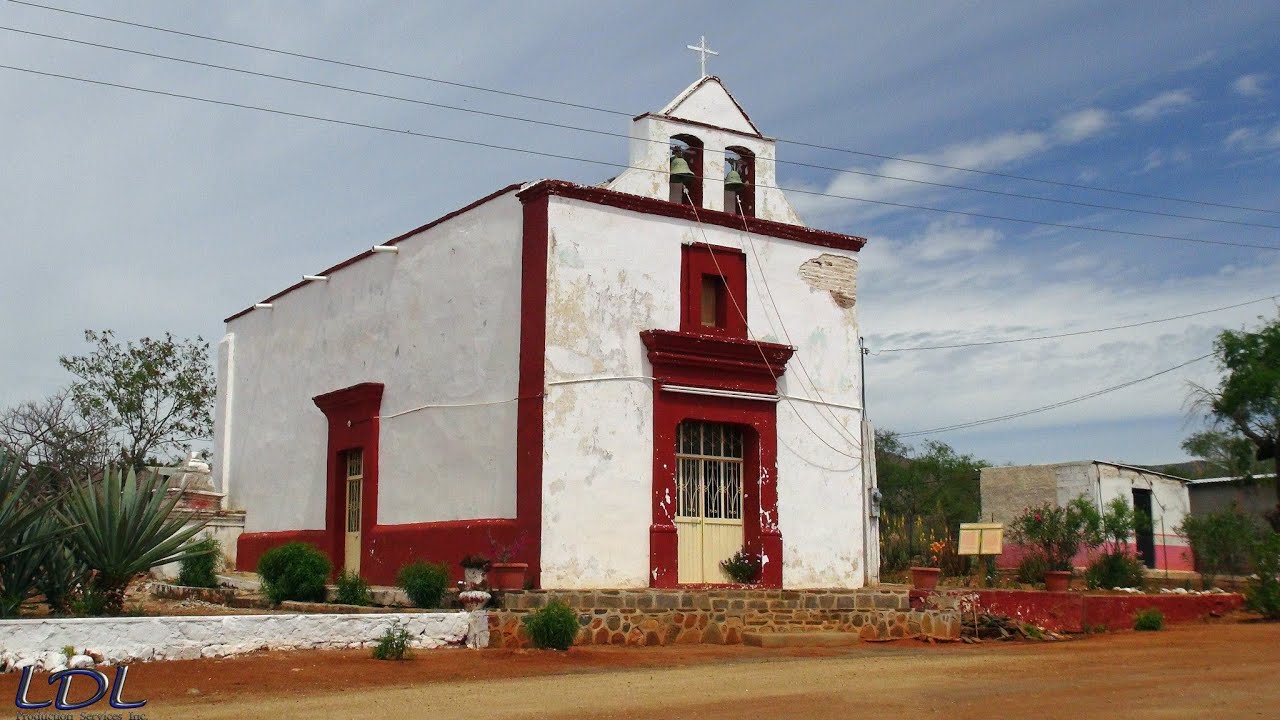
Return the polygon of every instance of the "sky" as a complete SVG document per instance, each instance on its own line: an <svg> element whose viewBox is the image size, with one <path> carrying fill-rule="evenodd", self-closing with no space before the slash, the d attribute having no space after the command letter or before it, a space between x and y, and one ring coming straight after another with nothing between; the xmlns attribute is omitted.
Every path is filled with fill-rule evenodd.
<svg viewBox="0 0 1280 720"><path fill-rule="evenodd" d="M860 172L1163 213L1280 227L1280 3L977 3L729 3L405 3L32 0L67 9L616 111L603 113L276 55L0 1L0 26L517 116L625 134L629 115L658 109L699 75L697 56L684 48L703 35L719 54L708 63L767 135L835 148L1136 193L1123 195L1011 179L782 143L778 158ZM111 328L127 339L170 332L218 341L224 317L349 256L514 182L551 177L596 184L617 169L146 94L0 68L1 148L0 407L43 396L70 382L57 357L87 351L83 330ZM795 193L790 197L809 226L864 236L857 309L867 344L868 415L878 427L907 433L1019 412L1143 377L1209 353L1217 333L1277 317L1274 300L1165 323L1062 339L931 351L893 350L1071 332L1193 313L1280 294L1280 252L1085 231ZM27 35L0 29L0 64L356 122L620 163L627 160L624 140L265 79ZM1189 382L1213 385L1220 371L1210 359L1095 399L1001 423L923 435L997 464L1096 459L1157 464L1185 459L1179 442L1202 424L1186 404ZM976 214L1235 243L1280 246L1280 229L1025 199L782 164L778 184L788 188ZM1158 195L1274 212L1157 200L1138 195Z"/></svg>

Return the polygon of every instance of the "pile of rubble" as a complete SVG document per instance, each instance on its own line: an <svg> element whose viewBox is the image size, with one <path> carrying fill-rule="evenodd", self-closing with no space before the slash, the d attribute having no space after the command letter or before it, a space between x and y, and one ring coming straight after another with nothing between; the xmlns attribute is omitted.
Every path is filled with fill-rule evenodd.
<svg viewBox="0 0 1280 720"><path fill-rule="evenodd" d="M961 641L971 644L989 641L1029 640L1038 641L1051 641L1068 640L1068 636L1050 631L1028 623L1022 623L1007 616L984 612L979 612L976 617L972 614L966 615L962 621Z"/></svg>
<svg viewBox="0 0 1280 720"><path fill-rule="evenodd" d="M32 667L34 672L56 672L67 669L91 668L106 661L103 655L92 650L78 652L69 647L63 651L51 651L39 653L7 652L0 653L0 673L9 672L19 672L28 667Z"/></svg>

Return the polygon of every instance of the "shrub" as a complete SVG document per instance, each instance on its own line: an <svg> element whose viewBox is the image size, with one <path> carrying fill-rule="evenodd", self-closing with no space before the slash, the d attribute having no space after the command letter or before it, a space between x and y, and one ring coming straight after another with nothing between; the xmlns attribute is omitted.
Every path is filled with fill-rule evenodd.
<svg viewBox="0 0 1280 720"><path fill-rule="evenodd" d="M580 626L576 613L566 605L556 600L522 618L523 623L535 647L547 649L566 650L572 645L579 631Z"/></svg>
<svg viewBox="0 0 1280 720"><path fill-rule="evenodd" d="M1164 625L1164 617L1162 612L1158 608L1150 607L1139 611L1135 616L1134 629L1140 631L1158 631L1163 629Z"/></svg>
<svg viewBox="0 0 1280 720"><path fill-rule="evenodd" d="M1257 577L1252 579L1246 592L1248 608L1272 620L1280 620L1280 579L1276 579L1280 572L1280 533L1267 532L1256 541L1253 554L1253 561Z"/></svg>
<svg viewBox="0 0 1280 720"><path fill-rule="evenodd" d="M750 553L744 549L739 551L729 558L721 562L721 566L735 583L751 584L756 582L762 569L762 563L758 554Z"/></svg>
<svg viewBox="0 0 1280 720"><path fill-rule="evenodd" d="M1086 586L1090 589L1108 589L1118 587L1127 587L1140 588L1145 584L1145 566L1139 558L1131 553L1123 551L1102 554L1092 560L1085 573Z"/></svg>
<svg viewBox="0 0 1280 720"><path fill-rule="evenodd" d="M293 542L273 548L262 555L258 562L257 571L262 580L264 591L273 604L286 600L321 601L325 599L326 583L332 569L331 563L325 554L309 543Z"/></svg>
<svg viewBox="0 0 1280 720"><path fill-rule="evenodd" d="M411 655L409 647L410 634L401 620L396 619L391 621L390 625L378 641L372 652L372 658L379 660L392 660L399 661L407 659Z"/></svg>
<svg viewBox="0 0 1280 720"><path fill-rule="evenodd" d="M179 584L184 586L212 588L218 586L216 571L221 563L221 547L219 542L210 536L190 545L189 548L203 553L186 557L181 561L178 579Z"/></svg>
<svg viewBox="0 0 1280 720"><path fill-rule="evenodd" d="M1259 538L1261 528L1255 520L1241 511L1238 505L1233 503L1231 507L1209 514L1188 516L1176 531L1188 539L1195 561L1195 565L1206 587L1212 584L1217 575L1243 575L1248 573L1251 550Z"/></svg>
<svg viewBox="0 0 1280 720"><path fill-rule="evenodd" d="M335 600L337 604L367 606L372 604L372 597L369 589L369 585L358 573L344 570L336 579L337 590Z"/></svg>
<svg viewBox="0 0 1280 720"><path fill-rule="evenodd" d="M422 561L404 565L397 574L397 586L403 590L415 606L422 608L439 608L450 578L446 566Z"/></svg>
<svg viewBox="0 0 1280 720"><path fill-rule="evenodd" d="M1016 575L1018 582L1025 584L1036 584L1042 582L1046 571L1048 567L1044 557L1038 553L1034 552L1022 558L1018 565Z"/></svg>
<svg viewBox="0 0 1280 720"><path fill-rule="evenodd" d="M1060 507L1053 503L1046 503L1025 509L1010 525L1010 539L1017 544L1035 547L1044 560L1046 570L1059 571L1072 571L1073 559L1082 547L1095 547L1101 543L1101 518L1097 509L1088 498L1077 497L1064 507Z"/></svg>

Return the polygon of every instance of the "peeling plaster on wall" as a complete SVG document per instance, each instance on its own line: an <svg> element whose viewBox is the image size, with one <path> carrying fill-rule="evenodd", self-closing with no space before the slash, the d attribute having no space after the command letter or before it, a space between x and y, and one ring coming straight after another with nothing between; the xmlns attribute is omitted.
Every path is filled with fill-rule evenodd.
<svg viewBox="0 0 1280 720"><path fill-rule="evenodd" d="M827 290L837 305L842 308L851 308L855 305L856 295L856 281L857 261L852 258L823 253L819 257L806 260L799 268L800 275L814 290Z"/></svg>
<svg viewBox="0 0 1280 720"><path fill-rule="evenodd" d="M631 380L548 384L544 409L543 588L644 587L650 585L649 528L652 518L652 384ZM548 256L547 383L603 377L652 376L652 369L638 334L644 329L679 329L680 245L693 241L742 248L744 232L718 226L692 227L685 221L648 216L563 198L552 198L548 214L556 249ZM797 411L833 445L842 446L828 422L832 416L855 439L861 418L858 410L817 410L815 405L797 401L795 412L786 401L778 405L778 513L764 518L765 527L777 527L783 534L782 566L784 587L860 587L864 495L856 445L846 450L854 460L832 452L801 423ZM749 272L764 272L783 324L799 347L797 352L825 401L852 406L860 404L855 310L813 298L814 290L795 270L814 255L812 245L755 236L755 254L746 249ZM747 315L753 337L767 337L774 305L748 282ZM814 390L793 366L782 379L780 391L811 398ZM675 498L664 497L662 501L669 509Z"/></svg>

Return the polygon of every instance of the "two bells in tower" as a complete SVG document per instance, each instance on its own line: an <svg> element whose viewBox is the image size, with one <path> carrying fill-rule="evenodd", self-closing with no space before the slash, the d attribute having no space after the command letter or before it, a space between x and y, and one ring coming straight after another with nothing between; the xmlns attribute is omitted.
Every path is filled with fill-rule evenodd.
<svg viewBox="0 0 1280 720"><path fill-rule="evenodd" d="M670 162L670 176L672 182L686 185L692 183L697 177L693 171L683 149L678 147L673 147ZM736 160L728 159L729 169L724 179L724 186L726 190L736 192L745 187L745 182L737 166Z"/></svg>

